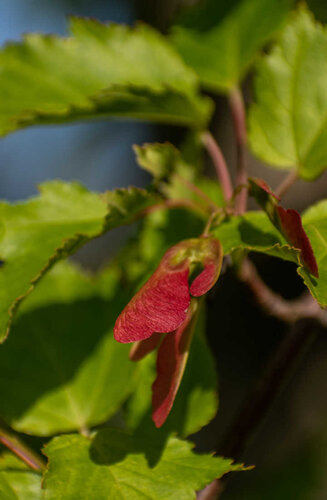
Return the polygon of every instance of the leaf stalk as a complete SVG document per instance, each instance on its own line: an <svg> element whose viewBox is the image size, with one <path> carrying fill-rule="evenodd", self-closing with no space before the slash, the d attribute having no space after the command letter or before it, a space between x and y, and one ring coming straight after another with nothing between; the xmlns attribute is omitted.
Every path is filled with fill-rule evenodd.
<svg viewBox="0 0 327 500"><path fill-rule="evenodd" d="M211 158L216 170L217 176L221 186L224 198L227 204L232 198L233 194L233 188L229 172L226 161L222 152L218 144L215 139L209 131L207 131L202 134L202 141L207 151Z"/></svg>
<svg viewBox="0 0 327 500"><path fill-rule="evenodd" d="M46 468L46 464L44 460L36 453L24 443L17 437L0 428L0 442L6 447L29 467L33 470L38 471L42 471Z"/></svg>
<svg viewBox="0 0 327 500"><path fill-rule="evenodd" d="M275 190L275 194L281 199L290 189L298 179L298 174L296 170L292 170L283 180Z"/></svg>

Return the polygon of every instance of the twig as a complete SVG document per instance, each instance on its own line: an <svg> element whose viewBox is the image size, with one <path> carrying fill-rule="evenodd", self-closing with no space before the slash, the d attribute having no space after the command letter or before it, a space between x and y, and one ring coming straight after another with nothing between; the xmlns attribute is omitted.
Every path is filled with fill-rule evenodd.
<svg viewBox="0 0 327 500"><path fill-rule="evenodd" d="M247 284L255 296L257 301L267 313L287 323L293 323L304 318L311 318L315 319L325 326L327 326L327 312L321 308L317 302L313 299L311 295L307 294L298 299L290 301L286 300L276 293L271 290L263 281L259 275L253 263L249 259L244 259L239 270L239 276L241 280Z"/></svg>
<svg viewBox="0 0 327 500"><path fill-rule="evenodd" d="M203 206L196 202L191 200L185 199L168 199L154 205L150 206L138 214L137 218L149 215L151 213L157 210L169 209L180 208L186 208L206 216L212 212L207 211Z"/></svg>
<svg viewBox="0 0 327 500"><path fill-rule="evenodd" d="M246 127L246 117L244 99L241 90L237 87L230 92L229 101L233 120L236 139L237 151L237 162L236 183L236 187L246 185L247 183L247 170L246 147L247 136ZM241 214L246 211L247 201L247 190L242 188L236 199L235 210L237 214Z"/></svg>
<svg viewBox="0 0 327 500"><path fill-rule="evenodd" d="M292 170L284 179L274 191L276 195L280 198L281 198L286 194L296 181L298 178L298 174L296 170Z"/></svg>
<svg viewBox="0 0 327 500"><path fill-rule="evenodd" d="M233 189L230 176L226 162L222 152L219 146L214 138L210 132L207 131L202 134L202 141L208 152L211 158L216 170L217 176L222 188L224 198L227 203L231 200L233 193Z"/></svg>
<svg viewBox="0 0 327 500"><path fill-rule="evenodd" d="M218 210L212 212L207 221L204 229L202 235L202 237L206 237L209 236L211 227L215 218L220 214L222 214L222 211Z"/></svg>
<svg viewBox="0 0 327 500"><path fill-rule="evenodd" d="M45 469L46 465L42 458L31 449L25 444L21 442L19 438L10 434L4 430L0 428L0 442L11 451L28 466L32 469L36 471L41 471Z"/></svg>
<svg viewBox="0 0 327 500"><path fill-rule="evenodd" d="M193 192L199 197L203 199L206 203L208 205L213 209L215 209L219 208L208 195L204 192L197 186L188 180L178 174L174 174L174 177L179 181L185 185L189 190Z"/></svg>
<svg viewBox="0 0 327 500"><path fill-rule="evenodd" d="M217 447L219 455L230 457L236 460L240 459L251 437L268 412L276 398L292 375L300 362L308 351L316 336L316 331L311 320L300 320L302 321L292 326L291 330L281 343L276 353L272 358L264 375L261 379L258 385L248 398L226 437L221 445ZM213 482L204 490L198 495L198 500L214 500L218 499L223 490L227 477Z"/></svg>

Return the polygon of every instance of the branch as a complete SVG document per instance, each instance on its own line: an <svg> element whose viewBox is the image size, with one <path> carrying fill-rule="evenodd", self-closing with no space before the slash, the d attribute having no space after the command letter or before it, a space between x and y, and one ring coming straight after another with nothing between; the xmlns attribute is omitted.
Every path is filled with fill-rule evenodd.
<svg viewBox="0 0 327 500"><path fill-rule="evenodd" d="M194 211L203 215L208 216L212 211L206 210L203 206L196 202L191 200L185 199L168 199L158 203L150 206L138 214L137 218L146 216L153 212L157 210L171 209L178 208L185 208Z"/></svg>
<svg viewBox="0 0 327 500"><path fill-rule="evenodd" d="M20 459L28 466L32 469L36 471L41 471L45 469L46 465L42 458L25 444L17 437L10 434L4 430L5 429L0 428L0 442L6 447Z"/></svg>
<svg viewBox="0 0 327 500"><path fill-rule="evenodd" d="M207 206L210 206L211 209L216 210L218 207L204 191L194 184L187 179L178 174L175 173L174 176L179 182L183 183L185 187L186 187L196 195L202 199L204 201L205 201Z"/></svg>
<svg viewBox="0 0 327 500"><path fill-rule="evenodd" d="M236 187L247 185L247 170L246 147L247 138L246 123L246 116L244 100L241 90L237 87L230 92L229 101L233 120L236 139L237 153ZM236 199L235 210L237 214L241 214L246 211L247 201L247 190L243 188L240 191Z"/></svg>
<svg viewBox="0 0 327 500"><path fill-rule="evenodd" d="M317 302L311 295L307 294L298 299L290 301L286 300L276 293L271 290L263 281L259 275L253 263L249 259L244 259L239 270L239 277L243 282L247 284L253 293L257 301L268 314L290 324L304 318L310 318L315 319L325 326L327 326L327 312L321 308Z"/></svg>
<svg viewBox="0 0 327 500"><path fill-rule="evenodd" d="M215 167L218 179L221 185L225 201L228 202L232 199L233 189L230 176L226 162L222 152L218 144L210 132L207 131L202 134L202 141L208 152L210 156Z"/></svg>
<svg viewBox="0 0 327 500"><path fill-rule="evenodd" d="M296 170L292 170L284 179L280 184L274 191L276 195L280 198L281 198L286 194L296 181L298 178L298 174Z"/></svg>
<svg viewBox="0 0 327 500"><path fill-rule="evenodd" d="M226 437L221 445L217 447L219 455L230 457L236 460L240 459L251 437L270 409L276 398L292 375L298 365L308 351L316 336L316 333L311 320L304 320L292 326L291 330L281 343L277 351L273 356L269 364L265 373L257 386L245 403ZM214 500L219 498L224 488L226 480L226 476L222 479L214 481L198 495L198 500Z"/></svg>

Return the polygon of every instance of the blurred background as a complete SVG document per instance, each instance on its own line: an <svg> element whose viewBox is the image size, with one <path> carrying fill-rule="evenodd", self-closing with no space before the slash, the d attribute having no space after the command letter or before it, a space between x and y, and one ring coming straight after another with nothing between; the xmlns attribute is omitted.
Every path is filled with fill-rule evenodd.
<svg viewBox="0 0 327 500"><path fill-rule="evenodd" d="M253 440L244 458L247 464L256 463L256 471L233 476L222 498L228 500L326 500L327 494L327 331L320 331L318 338L304 362L279 398ZM129 121L113 121L59 126L36 127L16 132L0 140L0 197L12 201L36 195L37 184L49 179L79 180L90 189L100 191L128 185L146 185L150 178L136 166L131 145L145 142L169 140L177 144L183 136L183 129ZM220 391L220 410L216 419L195 438L199 450L210 450L228 428L244 399L256 380L261 377L267 361L285 333L285 325L265 316L255 305L248 291L228 272L223 277L209 303L208 336L217 360ZM24 32L37 32L66 34L66 18L70 14L92 17L105 21L133 24L137 20L146 21L164 32L168 29L174 13L181 3L196 3L194 0L29 0L0 0L0 41L2 45L11 40L19 40ZM302 292L303 286L292 264L256 255L256 262L261 274L270 286L288 298L296 297ZM98 268L129 234L129 229L119 229L85 247L78 255L79 260L93 269ZM234 146L231 121L225 99L216 98L217 108L212 127L231 165L235 163ZM285 198L285 205L301 210L314 201L327 197L327 173L314 184L299 183ZM267 168L251 157L249 170L252 175L262 176L274 187L285 173ZM309 4L319 20L327 21L327 0L310 0ZM251 80L244 87L247 100L251 95Z"/></svg>

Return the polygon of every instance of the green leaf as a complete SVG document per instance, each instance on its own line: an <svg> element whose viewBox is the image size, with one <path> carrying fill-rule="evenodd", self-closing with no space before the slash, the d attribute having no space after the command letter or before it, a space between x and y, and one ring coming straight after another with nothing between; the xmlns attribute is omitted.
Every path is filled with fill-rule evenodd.
<svg viewBox="0 0 327 500"><path fill-rule="evenodd" d="M5 453L0 456L0 496L1 500L41 500L41 476L27 467L24 463L11 454Z"/></svg>
<svg viewBox="0 0 327 500"><path fill-rule="evenodd" d="M147 171L157 180L162 180L171 175L176 170L176 166L181 160L180 152L171 144L167 143L151 143L140 146L134 146L137 161L140 166Z"/></svg>
<svg viewBox="0 0 327 500"><path fill-rule="evenodd" d="M313 296L320 304L323 308L327 306L327 201L325 200L312 207L303 214L303 222L305 230L312 244L318 265L319 271L319 279L314 278L313 276L304 269L300 269L299 273L303 278L305 283L308 287Z"/></svg>
<svg viewBox="0 0 327 500"><path fill-rule="evenodd" d="M254 60L258 52L280 27L293 1L291 0L232 0L208 0L201 3L186 14L178 26L174 26L171 40L182 56L186 63L196 71L202 84L210 90L218 92L228 92L239 83Z"/></svg>
<svg viewBox="0 0 327 500"><path fill-rule="evenodd" d="M303 279L311 294L323 308L327 306L327 199L312 207L303 215L302 220L304 229L310 240L317 262L319 270L319 278L316 278L306 271L302 265L300 259L299 251L290 246L279 232L268 219L267 215L262 212L249 212L243 216L235 217L227 220L212 232L222 243L225 255L229 254L237 250L254 251L277 257L286 260L294 262L298 265L298 273Z"/></svg>
<svg viewBox="0 0 327 500"><path fill-rule="evenodd" d="M232 465L230 460L208 455L197 455L192 452L192 444L172 437L165 442L160 438L148 440L144 435L131 435L121 430L105 429L98 433L92 441L77 435L70 435L55 438L45 447L45 453L49 458L50 464L44 478L45 500L56 500L61 497L67 500L75 500L79 498L95 498L99 500L148 499L159 500L195 500L195 490L199 490L214 479L230 471L243 469L241 465Z"/></svg>
<svg viewBox="0 0 327 500"><path fill-rule="evenodd" d="M249 119L250 133L250 144L254 153L267 163L279 168L297 169L300 176L307 180L313 180L325 170L327 162L327 32L305 8L301 8L293 17L285 29L280 41L273 49L258 65L255 83L255 102L252 106Z"/></svg>
<svg viewBox="0 0 327 500"><path fill-rule="evenodd" d="M36 34L25 35L22 43L9 43L0 54L0 70L1 74L0 97L2 103L0 115L0 136L18 129L35 124L60 123L75 120L115 116L154 120L198 127L204 126L210 116L212 106L209 100L199 95L196 77L159 33L147 26L141 25L134 29L122 25L104 24L91 19L71 18L70 23L71 36L67 38Z"/></svg>
<svg viewBox="0 0 327 500"><path fill-rule="evenodd" d="M319 278L319 271L316 259L309 239L304 230L300 214L295 209L286 209L279 205L279 200L266 183L261 179L249 178L249 194L255 198L257 202L267 214L273 225L279 230L290 246L300 250L299 256L302 264L314 277Z"/></svg>
<svg viewBox="0 0 327 500"><path fill-rule="evenodd" d="M139 165L153 176L156 187L169 199L186 199L194 201L201 205L204 211L210 205L215 205L222 206L224 202L221 189L218 183L202 175L199 170L194 161L191 163L184 158L182 153L169 143L149 143L142 146L134 146L137 161ZM193 190L189 183L194 185L202 191L206 197L205 199Z"/></svg>
<svg viewBox="0 0 327 500"><path fill-rule="evenodd" d="M191 346L190 352L182 382L170 414L162 428L166 433L177 432L180 436L185 437L196 432L211 421L218 409L217 378L213 357L205 339L205 316L203 311L200 315ZM138 378L135 389L129 399L126 411L126 417L127 425L132 428L153 429L154 425L151 419L151 386L156 376L155 365L155 355L151 355L138 363Z"/></svg>
<svg viewBox="0 0 327 500"><path fill-rule="evenodd" d="M128 346L120 344L114 340L112 330L117 317L127 300L118 279L111 273L106 282L106 290L99 286L98 281L83 274L67 263L59 263L44 279L37 289L25 302L19 315L13 325L13 333L0 351L0 369L1 417L16 430L35 435L47 435L75 430L81 430L105 421L115 413L134 388L136 367L128 358Z"/></svg>
<svg viewBox="0 0 327 500"><path fill-rule="evenodd" d="M86 242L119 225L132 222L137 214L149 205L154 203L154 197L144 190L136 188L122 189L102 195L90 192L76 183L70 184L57 181L44 184L40 187L40 195L25 202L12 205L5 202L0 203L0 258L3 262L0 273L0 342L6 338L13 315L18 305L54 263L64 257L74 252Z"/></svg>
<svg viewBox="0 0 327 500"><path fill-rule="evenodd" d="M221 225L214 229L213 234L221 241L225 256L239 249L263 253L298 263L299 263L299 252L290 246L281 234L272 224L264 212L249 212L244 215L230 218L224 221Z"/></svg>

